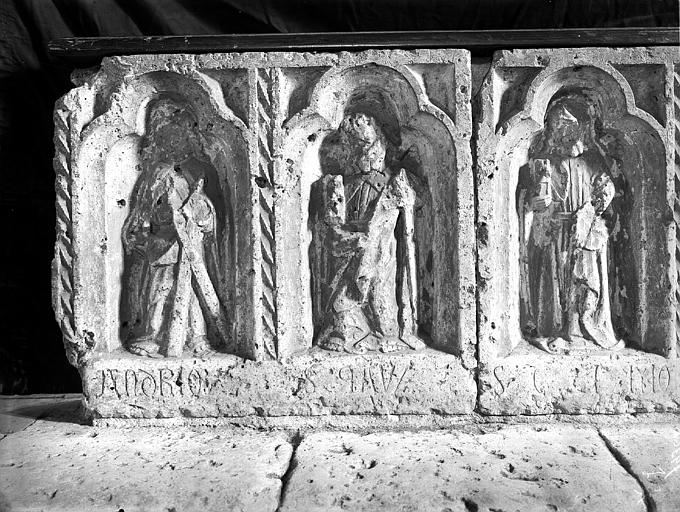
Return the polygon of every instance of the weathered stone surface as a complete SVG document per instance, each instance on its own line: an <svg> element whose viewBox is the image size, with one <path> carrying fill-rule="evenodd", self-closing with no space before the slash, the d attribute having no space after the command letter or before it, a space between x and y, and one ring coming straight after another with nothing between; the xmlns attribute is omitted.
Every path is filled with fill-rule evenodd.
<svg viewBox="0 0 680 512"><path fill-rule="evenodd" d="M565 413L569 414L654 412L677 411L680 407L680 361L626 349L618 353L603 353L569 357L545 354L534 347L524 351L520 349L511 355L480 367L479 374L479 412L490 414L540 414Z"/></svg>
<svg viewBox="0 0 680 512"><path fill-rule="evenodd" d="M600 432L621 463L627 467L645 489L648 501L652 510L659 512L672 512L680 510L680 455L680 425L653 425L649 426L601 427Z"/></svg>
<svg viewBox="0 0 680 512"><path fill-rule="evenodd" d="M82 372L87 406L94 418L129 418L357 415L446 415L471 413L475 406L475 373L479 380L479 412L487 414L618 413L680 410L677 310L677 189L678 118L670 96L680 97L677 53L674 48L561 48L498 52L477 95L476 184L471 170L470 54L462 50L374 51L335 54L271 53L107 57L97 72L79 74L78 85L56 107L57 240L54 264L54 306L70 359Z"/></svg>
<svg viewBox="0 0 680 512"><path fill-rule="evenodd" d="M0 436L0 510L70 510L273 510L283 503L280 510L437 510L520 511L533 510L574 511L643 510L676 511L680 445L680 431L676 422L666 415L666 423L646 423L652 414L625 418L607 415L599 417L599 427L567 425L554 417L549 425L532 416L520 418L524 425L463 424L461 417L450 417L462 423L454 430L387 432L366 435L324 432L296 434L293 443L301 443L291 463L292 446L280 434L222 426L187 428L175 419L165 420L172 428L138 427L129 429L130 421L113 419L125 428L101 428L79 425L80 416L70 400L41 398L39 402L51 402L55 408L23 431ZM3 411L27 415L26 398L3 399ZM347 423L344 428L375 429L376 425ZM408 416L391 416L401 420Z"/></svg>
<svg viewBox="0 0 680 512"><path fill-rule="evenodd" d="M231 356L216 356L205 360L193 359L167 359L160 361L123 354L93 361L84 368L85 403L95 417L155 418L176 416L201 417L260 415L266 416L348 414L461 414L473 412L476 398L476 385L471 372L461 366L459 358L429 349L423 352L386 355L351 356L331 353L317 349L308 355L295 357L283 363L268 361L255 362Z"/></svg>
<svg viewBox="0 0 680 512"><path fill-rule="evenodd" d="M473 410L475 354L474 188L471 159L470 64L468 51L452 49L321 54L295 53L125 56L104 59L99 71L79 74L79 86L60 100L55 110L57 234L53 274L53 302L70 360L82 370L87 405L97 416L201 416L313 414L458 414ZM353 354L356 359L335 359L316 354L319 348Z"/></svg>
<svg viewBox="0 0 680 512"><path fill-rule="evenodd" d="M675 168L673 164L675 112L670 107L670 91L679 87L672 71L678 52L673 48L567 49L498 51L478 97L477 146L478 234L480 401L481 411L496 414L526 414L679 410L676 319L676 228L673 218ZM661 87L669 94L657 94Z"/></svg>
<svg viewBox="0 0 680 512"><path fill-rule="evenodd" d="M282 511L384 510L389 511L440 510L468 512L473 510L484 511L646 511L640 486L611 455L593 428L516 426L467 433L454 431L369 435L320 433L305 438L296 452L281 507Z"/></svg>
<svg viewBox="0 0 680 512"><path fill-rule="evenodd" d="M273 435L240 434L234 431L194 430L187 428L176 428L172 430L148 428L126 429L102 429L65 423L39 421L23 431L13 434L0 441L0 504L4 505L3 510L96 511L225 511L273 511L277 508L281 485L281 478L288 466L292 448L283 438Z"/></svg>

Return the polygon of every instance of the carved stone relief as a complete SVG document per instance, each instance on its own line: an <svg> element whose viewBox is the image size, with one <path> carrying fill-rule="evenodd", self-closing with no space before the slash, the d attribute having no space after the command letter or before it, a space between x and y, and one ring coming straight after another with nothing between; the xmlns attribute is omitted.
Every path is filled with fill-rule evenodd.
<svg viewBox="0 0 680 512"><path fill-rule="evenodd" d="M393 170L385 162L387 141L375 119L362 112L344 117L337 133L339 140L329 152L340 153L325 156L341 163L341 174L326 174L316 182L316 211L314 217L313 290L318 328L316 345L330 350L358 353L370 351L393 352L425 348L425 343L417 337L418 291L414 229L416 194L405 169Z"/></svg>
<svg viewBox="0 0 680 512"><path fill-rule="evenodd" d="M277 238L295 258L293 267L282 258L277 269L279 328L279 345L292 355L316 347L345 354L410 352L428 347L453 353L474 364L474 317L469 309L474 300L474 268L470 243L473 202L467 142L471 132L466 100L470 88L464 60L454 52L436 52L422 57L416 52L369 52L361 59L347 58L347 63L306 73L291 68L283 69L280 105L283 131L280 136L281 158L276 172L281 189L275 204L278 218L299 218L302 222L278 223Z"/></svg>
<svg viewBox="0 0 680 512"><path fill-rule="evenodd" d="M59 130L60 143L54 167L58 169L57 189L61 191L62 232L55 261L55 312L72 326L72 338L82 360L125 349L140 356L207 356L213 351L247 354L250 348L240 341L252 333L252 301L245 300L253 286L248 263L238 256L248 252L252 218L234 215L234 206L249 201L248 176L241 171L247 168L246 127L214 93L211 78L197 73L193 78L150 65L121 76L109 62L98 74L84 77L85 84L64 97L70 106L71 131ZM130 63L123 58L116 65L124 67ZM57 110L55 116L64 120L63 110ZM72 241L71 251L65 244L68 235Z"/></svg>
<svg viewBox="0 0 680 512"><path fill-rule="evenodd" d="M473 193L470 155L469 62L467 52L458 50L314 55L289 53L141 56L106 58L98 72L80 75L81 85L67 96L57 113L58 185L62 221L55 262L55 305L73 361L82 368L86 404L95 417L229 416L247 414L428 414L433 408L445 414L469 413L474 405L474 326ZM432 375L440 384L439 394L426 393ZM371 353L371 362L354 356Z"/></svg>
<svg viewBox="0 0 680 512"><path fill-rule="evenodd" d="M680 284L680 123L676 109L675 112L675 121L673 130L674 134L674 152L675 174L674 181L675 195L675 199L673 212L675 221L675 248L676 282ZM673 67L673 82L674 101L675 105L680 104L680 63L676 62ZM676 355L680 355L680 307L676 307ZM675 297L676 305L680 303L680 286L676 284L675 293Z"/></svg>
<svg viewBox="0 0 680 512"><path fill-rule="evenodd" d="M132 417L365 414L534 414L679 410L680 402L677 260L677 118L670 97L679 90L677 58L670 49L591 49L499 51L476 97L476 185L472 173L470 55L464 50L374 51L334 54L274 53L108 57L97 72L80 74L79 86L62 99L55 110L57 217L53 302L70 360L81 369L86 403L93 417Z"/></svg>
<svg viewBox="0 0 680 512"><path fill-rule="evenodd" d="M677 388L656 385L657 394L634 386L617 388L612 382L627 373L632 380L637 367L676 368L675 248L673 240L671 142L667 123L670 117L659 96L651 97L643 92L661 87L644 83L658 75L644 71L666 69L662 76L669 88L672 51L661 49L566 49L499 52L480 91L477 151L479 295L480 408L495 413L603 412L666 408L678 402ZM575 372L593 376L598 385L592 388L557 385ZM536 376L534 384L515 385L530 375Z"/></svg>
<svg viewBox="0 0 680 512"><path fill-rule="evenodd" d="M130 211L123 227L123 240L126 256L126 278L122 285L127 304L122 307L127 333L127 348L131 353L153 357L160 355L179 357L185 349L197 356L205 356L218 346L226 348L231 344L231 329L228 314L220 297L222 276L228 260L220 255L231 219L225 219L225 212L217 212L215 204L224 204L217 181L218 177L203 146L196 116L188 105L180 100L162 97L151 101L147 107L146 131L142 144L142 168L130 201ZM214 203L209 195L217 196Z"/></svg>
<svg viewBox="0 0 680 512"><path fill-rule="evenodd" d="M522 169L527 175L519 177L518 200L520 255L520 299L521 303L520 320L525 336L540 347L552 353L594 349L620 350L625 344L615 336L611 316L609 274L610 267L608 253L610 229L618 221L612 203L616 193L613 177L620 174L615 162L598 140L596 125L602 125L593 105L582 95L572 93L552 98L546 113L544 126L529 149L529 163Z"/></svg>

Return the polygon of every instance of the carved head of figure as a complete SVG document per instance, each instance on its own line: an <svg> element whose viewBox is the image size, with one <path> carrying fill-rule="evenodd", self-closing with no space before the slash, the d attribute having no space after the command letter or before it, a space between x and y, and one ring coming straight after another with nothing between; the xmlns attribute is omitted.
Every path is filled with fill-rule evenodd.
<svg viewBox="0 0 680 512"><path fill-rule="evenodd" d="M165 97L161 97L150 102L147 109L146 136L146 149L153 154L152 159L171 163L180 162L192 157L200 158L203 153L203 146L198 129L198 119L187 102L180 99Z"/></svg>
<svg viewBox="0 0 680 512"><path fill-rule="evenodd" d="M342 145L347 154L351 173L369 174L374 171L384 170L386 149L386 141L382 131L378 126L374 118L364 113L354 113L344 118L339 129Z"/></svg>
<svg viewBox="0 0 680 512"><path fill-rule="evenodd" d="M197 118L186 101L172 97L163 96L149 102L146 111L146 132L142 142L142 156L145 170L138 180L131 204L131 208L123 232L123 241L127 252L131 252L135 247L137 234L144 226L148 226L155 206L167 202L167 189L185 189L184 196L188 195L188 191L192 187L202 190L204 177L198 168L184 173L180 164L192 157L202 159L204 154L203 146L197 127Z"/></svg>
<svg viewBox="0 0 680 512"><path fill-rule="evenodd" d="M590 147L593 138L594 120L594 109L585 98L575 95L567 95L552 101L546 112L545 121L545 127L542 151L548 154L556 154L568 157L576 157L580 155Z"/></svg>

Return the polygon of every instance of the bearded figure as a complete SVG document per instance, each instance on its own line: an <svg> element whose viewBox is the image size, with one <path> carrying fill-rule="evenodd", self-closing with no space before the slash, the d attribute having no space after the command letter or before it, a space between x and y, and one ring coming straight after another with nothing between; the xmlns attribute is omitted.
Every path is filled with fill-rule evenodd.
<svg viewBox="0 0 680 512"><path fill-rule="evenodd" d="M520 235L522 273L521 318L523 331L532 343L551 353L566 353L579 350L619 350L625 344L616 338L611 319L608 265L609 230L605 216L616 193L606 152L597 144L595 134L596 118L593 106L580 96L568 95L552 101L546 112L545 127L530 150L529 177L519 191Z"/></svg>
<svg viewBox="0 0 680 512"><path fill-rule="evenodd" d="M129 277L127 293L132 319L127 348L131 353L150 357L181 356L186 349L191 355L203 357L212 353L215 345L226 340L227 332L226 317L217 294L219 268L216 243L216 217L214 205L204 190L208 162L203 150L195 116L187 104L166 98L150 102L147 120L147 131L142 148L142 172L133 192L130 213L123 228L123 238ZM211 342L210 331L223 338Z"/></svg>
<svg viewBox="0 0 680 512"><path fill-rule="evenodd" d="M373 118L363 113L347 115L338 131L341 168L339 174L326 174L316 185L317 202L320 206L314 221L313 260L313 277L315 308L316 345L329 350L352 353L409 351L424 348L424 342L417 337L417 280L414 238L414 206L417 196L404 169L395 172L385 165L386 145L385 137Z"/></svg>

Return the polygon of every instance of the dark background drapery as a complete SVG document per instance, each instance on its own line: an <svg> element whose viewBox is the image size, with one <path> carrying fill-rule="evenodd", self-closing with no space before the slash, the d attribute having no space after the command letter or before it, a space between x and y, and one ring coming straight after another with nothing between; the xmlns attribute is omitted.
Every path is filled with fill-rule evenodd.
<svg viewBox="0 0 680 512"><path fill-rule="evenodd" d="M52 111L55 100L69 89L70 67L48 59L46 42L59 37L162 35L201 35L205 34L407 30L455 30L678 26L678 0L397 0L391 1L329 0L0 0L0 394L77 392L81 389L77 371L68 365L51 307L50 264L53 252L55 218L52 129Z"/></svg>

